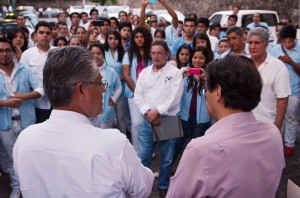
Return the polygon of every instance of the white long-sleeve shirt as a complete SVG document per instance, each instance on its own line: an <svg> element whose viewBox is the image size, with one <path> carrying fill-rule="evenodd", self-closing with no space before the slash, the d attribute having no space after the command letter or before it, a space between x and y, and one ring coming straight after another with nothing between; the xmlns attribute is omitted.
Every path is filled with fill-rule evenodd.
<svg viewBox="0 0 300 198"><path fill-rule="evenodd" d="M182 75L180 71L175 67L168 62L164 67L157 72L153 72L153 65L146 68L140 73L135 89L134 96L135 103L136 103L140 112L144 115L148 110L152 108L156 108L160 114L165 115L175 115L179 112L180 108L180 102L183 91L183 84Z"/></svg>
<svg viewBox="0 0 300 198"><path fill-rule="evenodd" d="M19 178L21 191L24 198L39 198L43 197L52 198L63 197L82 198L111 197L122 198L127 196L140 198L141 197L149 197L151 192L154 178L152 171L142 165L132 146L123 134L115 129L103 129L97 128L91 125L89 119L83 115L72 111L53 110L49 119L43 123L34 125L27 128L20 134L14 147L14 169Z"/></svg>

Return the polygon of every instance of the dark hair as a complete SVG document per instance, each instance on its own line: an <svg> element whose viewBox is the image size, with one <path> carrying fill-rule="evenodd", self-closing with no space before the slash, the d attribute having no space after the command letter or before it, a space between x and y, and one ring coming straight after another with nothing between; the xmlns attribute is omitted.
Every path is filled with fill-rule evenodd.
<svg viewBox="0 0 300 198"><path fill-rule="evenodd" d="M240 9L240 6L235 5L234 7L233 5L233 8L237 8Z"/></svg>
<svg viewBox="0 0 300 198"><path fill-rule="evenodd" d="M90 11L90 15L92 15L93 12L97 12L98 15L99 13L99 12L96 8L92 8Z"/></svg>
<svg viewBox="0 0 300 198"><path fill-rule="evenodd" d="M68 42L67 39L63 36L59 36L55 38L53 42L53 44L56 48L58 46L58 42L61 40L64 41L67 46Z"/></svg>
<svg viewBox="0 0 300 198"><path fill-rule="evenodd" d="M89 15L85 12L81 12L80 14L80 18L82 18L83 15L87 15L87 16Z"/></svg>
<svg viewBox="0 0 300 198"><path fill-rule="evenodd" d="M152 26L152 23L158 23L158 21L156 20L151 20L150 22L149 20L149 25Z"/></svg>
<svg viewBox="0 0 300 198"><path fill-rule="evenodd" d="M78 29L83 29L86 35L86 29L85 28L81 26L77 26L76 30L75 31L75 35Z"/></svg>
<svg viewBox="0 0 300 198"><path fill-rule="evenodd" d="M195 20L196 22L198 19L198 17L196 13L190 13L188 16L188 17L196 19Z"/></svg>
<svg viewBox="0 0 300 198"><path fill-rule="evenodd" d="M71 35L73 36L69 37L68 41L68 45L70 45L71 38L72 40L74 38L79 40L81 44L81 46L83 46L83 42L81 38L80 38L76 35Z"/></svg>
<svg viewBox="0 0 300 198"><path fill-rule="evenodd" d="M58 23L54 22L49 22L49 23L53 30L54 27L59 28Z"/></svg>
<svg viewBox="0 0 300 198"><path fill-rule="evenodd" d="M200 17L198 20L197 24L200 23L204 24L207 28L209 27L209 23L210 23L208 18L204 17Z"/></svg>
<svg viewBox="0 0 300 198"><path fill-rule="evenodd" d="M170 49L165 41L159 40L155 40L157 41L153 41L152 45L151 43L151 48L154 46L162 46L166 52L170 52Z"/></svg>
<svg viewBox="0 0 300 198"><path fill-rule="evenodd" d="M39 28L40 27L44 26L42 27L48 27L52 33L52 28L50 24L48 22L44 21L40 21L36 24L35 28L35 32L36 34Z"/></svg>
<svg viewBox="0 0 300 198"><path fill-rule="evenodd" d="M196 25L196 20L195 19L190 17L186 17L184 20L184 24L187 22L194 22L195 27Z"/></svg>
<svg viewBox="0 0 300 198"><path fill-rule="evenodd" d="M90 45L88 49L89 49L90 52L94 46L95 47L96 47L100 49L103 55L104 62L105 60L105 48L103 44L97 41L95 42L94 42Z"/></svg>
<svg viewBox="0 0 300 198"><path fill-rule="evenodd" d="M30 33L28 29L26 28L28 27L22 26L16 26L19 28L26 34L26 32L29 36Z"/></svg>
<svg viewBox="0 0 300 198"><path fill-rule="evenodd" d="M219 27L221 30L221 26L220 23L216 23L218 22L214 23L213 24L209 26L210 30L215 29L213 28Z"/></svg>
<svg viewBox="0 0 300 198"><path fill-rule="evenodd" d="M229 27L226 32L226 34L227 36L233 32L235 32L237 35L242 36L243 36L244 32L243 31L240 27L234 26L233 27Z"/></svg>
<svg viewBox="0 0 300 198"><path fill-rule="evenodd" d="M181 45L178 49L176 54L176 58L177 68L180 69L182 68L182 65L180 63L179 56L180 52L184 49L187 49L189 51L190 57L192 53L192 48L187 44L185 43Z"/></svg>
<svg viewBox="0 0 300 198"><path fill-rule="evenodd" d="M198 52L202 52L205 57L205 62L203 68L204 69L206 64L209 63L208 58L208 52L206 48L201 46L197 46L192 49L192 52L190 58L190 67L193 68L194 68L194 65L192 63L192 59L195 53ZM196 80L193 75L189 75L191 76L188 76L188 85L187 89L189 90L194 88L193 87L195 83ZM201 95L201 91L203 90L205 85L205 81L204 80L200 78L200 83L197 89L199 95Z"/></svg>
<svg viewBox="0 0 300 198"><path fill-rule="evenodd" d="M62 25L67 26L67 23L64 21L58 21L57 23L58 25Z"/></svg>
<svg viewBox="0 0 300 198"><path fill-rule="evenodd" d="M284 27L280 32L280 38L281 40L287 38L289 38L296 39L297 35L297 30L294 26L290 25L288 25Z"/></svg>
<svg viewBox="0 0 300 198"><path fill-rule="evenodd" d="M183 21L182 20L178 20L178 23L183 25Z"/></svg>
<svg viewBox="0 0 300 198"><path fill-rule="evenodd" d="M234 14L233 15L229 15L228 20L231 18L233 18L237 21L238 20L238 16Z"/></svg>
<svg viewBox="0 0 300 198"><path fill-rule="evenodd" d="M122 63L123 58L125 51L124 53L124 49L122 45L122 41L120 33L116 30L109 30L108 34L107 35L105 40L104 47L105 51L108 51L110 47L108 43L108 39L109 35L114 35L117 39L119 42L117 47L118 55L118 62Z"/></svg>
<svg viewBox="0 0 300 198"><path fill-rule="evenodd" d="M111 23L109 19L107 18L101 17L100 20L101 20L108 23L109 25L110 27L111 25Z"/></svg>
<svg viewBox="0 0 300 198"><path fill-rule="evenodd" d="M80 19L80 15L78 12L74 12L70 15L70 19L72 19L74 15L75 15L79 16Z"/></svg>
<svg viewBox="0 0 300 198"><path fill-rule="evenodd" d="M118 17L121 13L124 13L126 17L128 16L127 12L123 11L121 11L118 13Z"/></svg>
<svg viewBox="0 0 300 198"><path fill-rule="evenodd" d="M259 103L262 89L262 80L258 71L253 61L249 58L242 56L229 55L222 59L218 60L212 62L207 65L206 73L207 77L207 89L210 91L216 90L219 85L221 88L221 95L223 99L224 105L227 108L238 110L246 111L250 111L254 109Z"/></svg>
<svg viewBox="0 0 300 198"><path fill-rule="evenodd" d="M117 18L115 17L110 17L109 20L114 20L117 24L117 28L119 26L119 22Z"/></svg>
<svg viewBox="0 0 300 198"><path fill-rule="evenodd" d="M12 43L9 39L5 38L0 38L0 43L8 43L9 44L11 49L15 52L15 50Z"/></svg>
<svg viewBox="0 0 300 198"><path fill-rule="evenodd" d="M129 22L120 22L118 26L118 30L120 31L125 27L129 27L130 31L132 31L132 24Z"/></svg>
<svg viewBox="0 0 300 198"><path fill-rule="evenodd" d="M7 34L7 39L8 39L12 42L15 37L16 37L17 33L21 33L23 35L24 39L24 43L22 47L21 46L21 51L24 52L28 47L28 40L25 35L24 31L20 28L19 27L15 27L15 28L10 29Z"/></svg>
<svg viewBox="0 0 300 198"><path fill-rule="evenodd" d="M208 56L207 60L210 62L211 61L214 59L214 54L212 50L210 40L207 34L203 32L200 32L196 34L193 39L193 45L194 49L196 47L196 43L197 39L205 40L206 41L206 45Z"/></svg>
<svg viewBox="0 0 300 198"><path fill-rule="evenodd" d="M166 34L164 29L157 28L159 29L156 29L154 33L154 37L155 37L157 33L161 33L162 37L165 39L166 38Z"/></svg>
<svg viewBox="0 0 300 198"><path fill-rule="evenodd" d="M138 27L134 29L131 36L131 44L128 50L130 65L131 66L134 55L137 58L137 62L144 61L145 65L148 65L148 62L152 60L150 54L150 49L152 41L152 36L148 29L147 29L143 27ZM143 58L139 51L139 47L136 45L134 37L135 38L136 33L141 33L144 37L144 44L143 48L144 52Z"/></svg>
<svg viewBox="0 0 300 198"><path fill-rule="evenodd" d="M68 14L64 12L59 12L56 16L58 19L60 15L63 14L67 15L68 17Z"/></svg>

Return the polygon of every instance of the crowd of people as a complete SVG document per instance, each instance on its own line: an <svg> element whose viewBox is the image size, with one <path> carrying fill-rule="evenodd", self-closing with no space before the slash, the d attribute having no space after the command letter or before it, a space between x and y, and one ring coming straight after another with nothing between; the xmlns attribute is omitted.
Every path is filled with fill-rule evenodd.
<svg viewBox="0 0 300 198"><path fill-rule="evenodd" d="M9 174L12 190L9 198L23 198L58 197L149 197L152 190L154 176L158 177L157 188L161 197L274 197L285 165L284 156L294 155L296 137L300 116L300 44L296 38L297 30L290 20L279 22L276 27L277 41L269 42L270 30L258 12L253 15L253 22L244 29L236 26L240 7L234 6L225 28L217 23L210 24L210 19L191 13L181 22L172 7L164 0L157 0L170 14L172 22L153 14L146 16L147 0L141 0L141 15L129 16L125 11L121 11L118 18L103 18L95 7L90 12L90 21L86 12L70 14L71 25L67 24L68 15L64 12L57 14L57 22L39 21L33 33L26 29L24 16L17 15L17 26L6 35L0 34L0 157L1 172ZM165 127L183 131L174 137L156 140L157 127L164 132L162 128L167 121L167 117L175 124ZM159 172L152 173L151 166L155 145L159 146L160 165ZM172 166L177 158L181 158L174 177L170 178Z"/></svg>

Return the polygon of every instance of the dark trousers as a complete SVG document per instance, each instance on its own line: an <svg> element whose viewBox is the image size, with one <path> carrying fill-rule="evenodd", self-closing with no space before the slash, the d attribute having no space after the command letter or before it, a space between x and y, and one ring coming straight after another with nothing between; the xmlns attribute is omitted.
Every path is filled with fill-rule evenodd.
<svg viewBox="0 0 300 198"><path fill-rule="evenodd" d="M41 123L47 120L50 116L52 109L41 109L35 108L36 118L37 118L36 123L37 125L37 123Z"/></svg>

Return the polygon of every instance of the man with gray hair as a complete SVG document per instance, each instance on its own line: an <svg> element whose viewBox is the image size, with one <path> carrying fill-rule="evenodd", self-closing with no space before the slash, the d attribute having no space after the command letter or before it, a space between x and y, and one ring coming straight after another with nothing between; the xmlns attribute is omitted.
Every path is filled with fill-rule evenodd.
<svg viewBox="0 0 300 198"><path fill-rule="evenodd" d="M256 27L249 32L248 35L249 53L250 51L251 58L254 62L261 76L263 83L263 87L261 95L261 100L257 107L253 111L255 116L258 120L271 122L275 124L280 131L282 124L287 106L288 100L288 96L291 94L288 71L283 62L267 53L266 48L267 50L268 45L269 37L268 31L264 28L260 27Z"/></svg>
<svg viewBox="0 0 300 198"><path fill-rule="evenodd" d="M43 80L45 92L53 107L50 118L43 123L28 127L19 137L14 148L14 166L16 173L19 177L23 198L34 198L47 197L51 198L62 197L82 197L86 198L103 197L148 197L151 191L154 177L152 171L142 165L133 148L125 136L115 129L101 129L92 126L88 118L96 116L102 112L102 95L106 87L91 54L87 49L75 47L68 47L60 49L55 49L50 52L43 71Z"/></svg>

